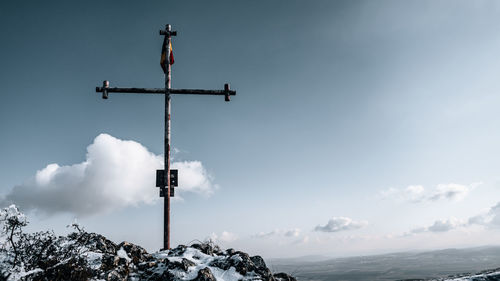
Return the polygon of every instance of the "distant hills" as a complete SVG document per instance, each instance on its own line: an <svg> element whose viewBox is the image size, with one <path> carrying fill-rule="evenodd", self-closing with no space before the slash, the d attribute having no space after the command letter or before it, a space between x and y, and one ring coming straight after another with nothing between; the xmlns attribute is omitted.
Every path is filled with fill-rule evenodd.
<svg viewBox="0 0 500 281"><path fill-rule="evenodd" d="M387 280L490 280L500 280L500 273L494 275L495 270L490 270L487 277L471 277L474 273L489 269L500 268L500 246L483 247L460 249L450 249L422 252L406 252L358 257L321 259L321 256L313 256L311 260L306 257L287 259L266 259L268 266L274 271L284 271L294 276L300 281L349 281L368 280L372 281ZM462 275L462 279L451 279L445 277Z"/></svg>

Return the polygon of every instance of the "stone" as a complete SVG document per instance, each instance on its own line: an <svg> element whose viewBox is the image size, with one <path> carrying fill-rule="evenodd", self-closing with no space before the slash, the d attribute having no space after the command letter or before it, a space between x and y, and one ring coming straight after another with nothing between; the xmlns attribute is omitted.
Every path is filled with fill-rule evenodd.
<svg viewBox="0 0 500 281"><path fill-rule="evenodd" d="M167 266L168 269L180 269L184 271L187 271L189 267L194 266L195 266L195 263L185 258L182 258L181 262L177 261L169 262Z"/></svg>
<svg viewBox="0 0 500 281"><path fill-rule="evenodd" d="M114 268L115 266L114 259L115 261L115 256L113 255L107 254L103 254L102 258L101 259L101 270L106 271L108 271Z"/></svg>
<svg viewBox="0 0 500 281"><path fill-rule="evenodd" d="M254 270L254 266L248 254L238 251L233 255L231 256L230 260L232 264L235 268L237 272L243 275L245 275L249 272Z"/></svg>
<svg viewBox="0 0 500 281"><path fill-rule="evenodd" d="M228 248L230 249L226 249L226 255L227 255L231 256L235 254L236 251L232 248Z"/></svg>
<svg viewBox="0 0 500 281"><path fill-rule="evenodd" d="M218 255L222 254L222 252L218 246L211 243L203 243L201 244L192 244L191 247L199 250L203 253L211 256Z"/></svg>
<svg viewBox="0 0 500 281"><path fill-rule="evenodd" d="M46 280L61 281L66 280L81 281L85 281L92 277L93 273L91 269L87 267L84 259L80 258L73 258L66 262L67 263L62 263L55 266L46 270L43 275L38 274L29 279L30 280L39 281Z"/></svg>
<svg viewBox="0 0 500 281"><path fill-rule="evenodd" d="M265 280L271 280L273 279L273 275L269 268L268 269L265 263L265 262L261 256L254 256L250 257L251 262L252 260L253 265L252 269Z"/></svg>
<svg viewBox="0 0 500 281"><path fill-rule="evenodd" d="M216 281L216 279L208 267L202 268L204 269L199 270L197 277L191 281Z"/></svg>
<svg viewBox="0 0 500 281"><path fill-rule="evenodd" d="M152 258L150 254L143 248L129 242L124 241L115 247L118 249L118 250L122 248L123 248L130 258L132 263L137 264L142 261L150 260Z"/></svg>
<svg viewBox="0 0 500 281"><path fill-rule="evenodd" d="M295 278L285 273L276 273L278 274L274 274L274 277L276 281L298 281Z"/></svg>
<svg viewBox="0 0 500 281"><path fill-rule="evenodd" d="M224 270L228 270L232 265L232 264L228 259L224 258L218 258L214 260L208 265L210 266L219 268Z"/></svg>
<svg viewBox="0 0 500 281"><path fill-rule="evenodd" d="M68 239L69 238L79 244L84 245L93 251L95 250L101 252L101 253L116 254L117 249L116 244L109 240L105 237L99 234L94 233L82 232L75 232L68 235Z"/></svg>
<svg viewBox="0 0 500 281"><path fill-rule="evenodd" d="M170 250L169 251L168 256L179 256L183 254L187 248L188 247L184 245L180 245Z"/></svg>

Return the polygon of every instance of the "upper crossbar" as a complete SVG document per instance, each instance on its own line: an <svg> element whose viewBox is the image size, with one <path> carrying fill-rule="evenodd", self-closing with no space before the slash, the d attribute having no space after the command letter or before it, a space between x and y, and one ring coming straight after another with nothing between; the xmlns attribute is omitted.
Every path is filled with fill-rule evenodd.
<svg viewBox="0 0 500 281"><path fill-rule="evenodd" d="M165 88L127 88L109 87L109 81L103 81L103 87L96 87L96 92L100 92L103 93L103 98L106 99L108 98L108 93L127 93L150 94L165 94L166 92ZM169 89L167 94L181 94L188 95L186 94L201 95L220 95L225 96L226 101L229 101L229 96L233 96L236 95L236 91L229 88L229 84L225 84L223 90L214 90L192 89Z"/></svg>

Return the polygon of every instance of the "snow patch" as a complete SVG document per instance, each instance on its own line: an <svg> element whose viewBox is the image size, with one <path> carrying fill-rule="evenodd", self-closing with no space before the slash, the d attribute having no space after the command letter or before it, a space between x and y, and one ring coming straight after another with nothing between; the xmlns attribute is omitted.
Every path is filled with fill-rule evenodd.
<svg viewBox="0 0 500 281"><path fill-rule="evenodd" d="M117 255L121 258L123 258L129 262L131 261L131 259L128 255L126 251L125 251L122 246L117 252Z"/></svg>

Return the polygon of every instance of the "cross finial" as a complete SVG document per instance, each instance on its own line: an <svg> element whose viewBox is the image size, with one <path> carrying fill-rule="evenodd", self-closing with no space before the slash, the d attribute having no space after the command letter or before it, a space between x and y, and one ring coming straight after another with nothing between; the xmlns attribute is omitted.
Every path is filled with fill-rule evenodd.
<svg viewBox="0 0 500 281"><path fill-rule="evenodd" d="M170 24L166 24L165 30L160 30L160 35L167 35L168 37L172 36L176 36L177 35L177 31L173 31L170 29L172 29Z"/></svg>

